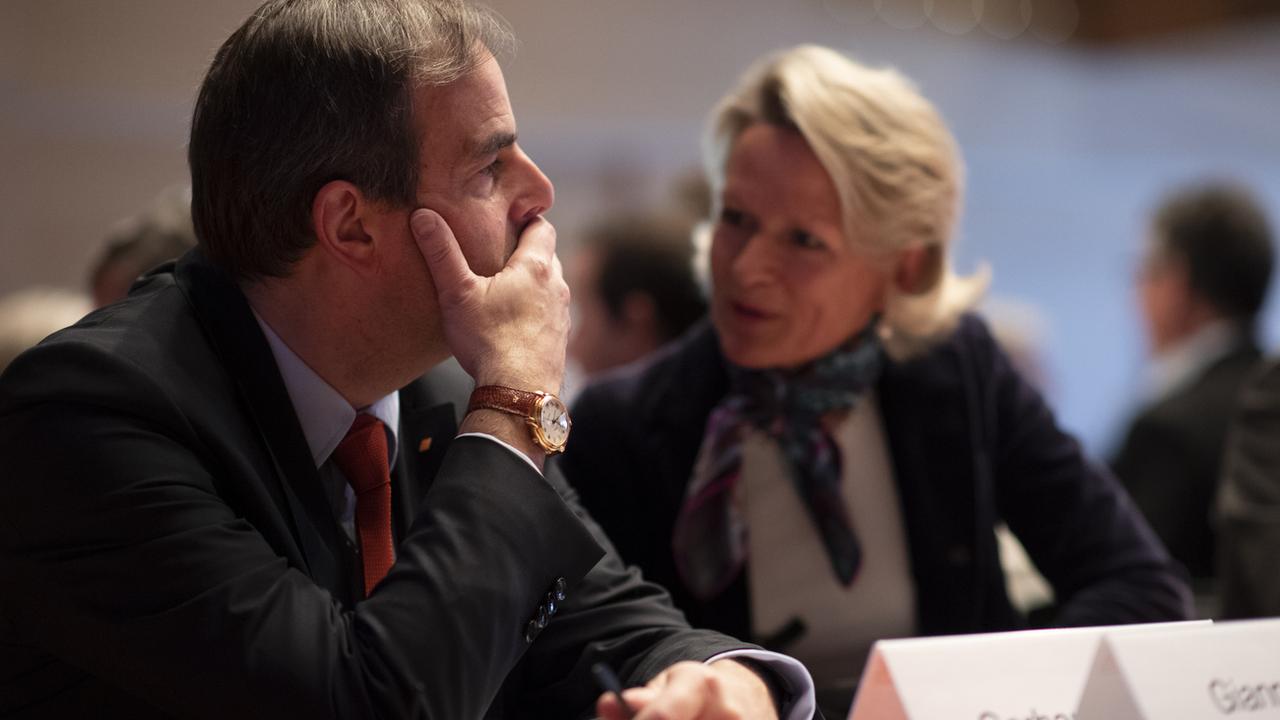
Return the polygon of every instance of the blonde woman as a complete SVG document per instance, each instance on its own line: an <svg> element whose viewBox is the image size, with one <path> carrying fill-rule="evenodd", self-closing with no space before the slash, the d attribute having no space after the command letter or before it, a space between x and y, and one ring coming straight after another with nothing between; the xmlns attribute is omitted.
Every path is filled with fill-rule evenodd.
<svg viewBox="0 0 1280 720"><path fill-rule="evenodd" d="M1077 442L1059 429L1040 396L1017 375L980 321L966 313L986 286L985 272L961 278L950 268L949 253L961 199L962 169L954 141L935 109L899 73L861 66L828 49L805 45L767 58L752 68L713 113L706 150L715 206L710 232L711 320L642 364L585 390L574 411L575 434L562 466L625 559L668 588L691 622L778 647L806 662L819 686L820 705L839 713L847 706L870 645L878 638L1019 628L1028 624L1009 605L993 528L1006 521L1052 584L1059 602L1052 624L1081 625L1181 619L1188 615L1188 592L1169 558L1111 476L1085 459Z"/></svg>

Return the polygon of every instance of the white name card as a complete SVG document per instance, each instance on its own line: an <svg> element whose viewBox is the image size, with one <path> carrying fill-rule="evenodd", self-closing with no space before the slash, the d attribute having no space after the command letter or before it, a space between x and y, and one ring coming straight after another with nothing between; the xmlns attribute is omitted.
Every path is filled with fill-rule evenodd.
<svg viewBox="0 0 1280 720"><path fill-rule="evenodd" d="M877 641L864 671L849 720L1075 720L1082 689L1103 637L1110 632L1137 632L1161 627L1172 633L1209 624L1205 622L1043 630Z"/></svg>
<svg viewBox="0 0 1280 720"><path fill-rule="evenodd" d="M1223 623L1171 633L1121 634L1105 637L1098 647L1096 660L1085 685L1078 712L1080 720L1219 720L1226 717L1250 720L1280 719L1280 619Z"/></svg>

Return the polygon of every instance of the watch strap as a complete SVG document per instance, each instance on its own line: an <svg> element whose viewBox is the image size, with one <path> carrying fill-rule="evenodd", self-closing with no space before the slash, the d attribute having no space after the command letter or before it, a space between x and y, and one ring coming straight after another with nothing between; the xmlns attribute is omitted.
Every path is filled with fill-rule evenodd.
<svg viewBox="0 0 1280 720"><path fill-rule="evenodd" d="M542 393L518 390L513 388L497 385L477 386L471 394L467 412L482 408L496 410L520 416L529 419L533 419L538 400L542 397Z"/></svg>

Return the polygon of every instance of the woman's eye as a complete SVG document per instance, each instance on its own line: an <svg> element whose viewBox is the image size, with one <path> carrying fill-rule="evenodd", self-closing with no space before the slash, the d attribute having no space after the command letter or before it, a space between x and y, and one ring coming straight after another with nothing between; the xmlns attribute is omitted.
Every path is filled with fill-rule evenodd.
<svg viewBox="0 0 1280 720"><path fill-rule="evenodd" d="M821 249L825 247L822 241L816 236L808 232L796 230L792 234L792 241L795 246L807 249Z"/></svg>

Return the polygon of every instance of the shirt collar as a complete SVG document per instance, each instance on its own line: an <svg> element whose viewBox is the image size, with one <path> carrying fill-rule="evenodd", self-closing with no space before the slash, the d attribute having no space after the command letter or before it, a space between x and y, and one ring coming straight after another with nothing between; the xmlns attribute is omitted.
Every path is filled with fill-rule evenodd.
<svg viewBox="0 0 1280 720"><path fill-rule="evenodd" d="M359 412L367 413L382 421L388 432L389 466L394 466L398 452L398 435L400 410L398 393L390 393L365 408L354 409L342 395L325 381L287 346L255 310L254 315L267 340L291 400L316 467L322 466L345 436Z"/></svg>
<svg viewBox="0 0 1280 720"><path fill-rule="evenodd" d="M1236 325L1227 321L1215 321L1204 326L1182 341L1153 359L1148 376L1148 396L1153 399L1165 397L1197 378L1203 370L1228 353L1239 341L1241 333Z"/></svg>

